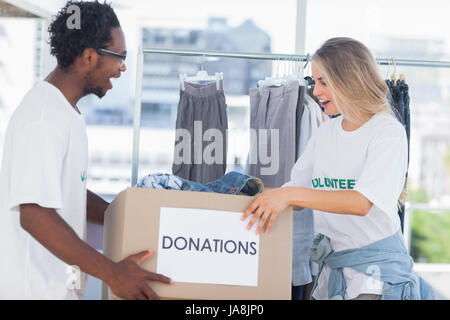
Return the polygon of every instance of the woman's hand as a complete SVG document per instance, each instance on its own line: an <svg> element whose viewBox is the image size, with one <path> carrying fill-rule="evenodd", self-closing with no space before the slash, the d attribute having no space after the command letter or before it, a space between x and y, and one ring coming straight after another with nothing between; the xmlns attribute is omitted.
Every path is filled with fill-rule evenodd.
<svg viewBox="0 0 450 320"><path fill-rule="evenodd" d="M245 220L252 213L254 213L247 227L248 230L250 230L259 217L260 221L258 225L256 230L256 234L258 234L264 226L268 220L268 224L265 231L266 235L269 232L275 220L279 213L289 206L289 204L287 188L276 188L274 189L266 189L260 194L256 196L254 201L250 205L244 212L244 214L241 218L241 220Z"/></svg>

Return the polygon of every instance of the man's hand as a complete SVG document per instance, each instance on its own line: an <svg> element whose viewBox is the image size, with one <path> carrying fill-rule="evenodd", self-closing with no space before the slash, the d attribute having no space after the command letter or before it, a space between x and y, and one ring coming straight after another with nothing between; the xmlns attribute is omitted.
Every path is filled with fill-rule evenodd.
<svg viewBox="0 0 450 320"><path fill-rule="evenodd" d="M174 283L171 279L165 276L147 271L141 268L139 265L153 254L153 250L147 250L130 256L114 265L113 273L114 277L108 283L109 286L114 294L123 299L142 300L150 300L159 299L159 296L152 290L148 284L149 281L157 281L169 284Z"/></svg>

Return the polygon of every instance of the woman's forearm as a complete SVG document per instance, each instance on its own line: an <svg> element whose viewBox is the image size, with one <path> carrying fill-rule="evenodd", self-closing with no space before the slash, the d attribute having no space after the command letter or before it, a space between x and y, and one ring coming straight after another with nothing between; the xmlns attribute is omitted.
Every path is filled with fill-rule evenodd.
<svg viewBox="0 0 450 320"><path fill-rule="evenodd" d="M296 207L305 208L309 208L322 211L340 214L348 214L360 216L365 216L369 211L372 205L372 203L360 193L354 190L342 191L334 191L314 190L305 188L291 187L286 187L286 195L288 203L296 209Z"/></svg>

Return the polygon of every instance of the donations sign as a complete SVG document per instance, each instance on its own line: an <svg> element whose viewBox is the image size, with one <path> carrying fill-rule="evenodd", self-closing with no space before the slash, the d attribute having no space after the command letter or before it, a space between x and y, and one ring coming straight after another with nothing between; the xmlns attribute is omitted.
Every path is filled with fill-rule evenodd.
<svg viewBox="0 0 450 320"><path fill-rule="evenodd" d="M226 211L182 208L173 208L161 207L158 246L157 272L165 275L177 282L250 286L258 286L258 278L259 236L255 234L256 223L251 231L246 229L247 224L240 220L242 213Z"/></svg>

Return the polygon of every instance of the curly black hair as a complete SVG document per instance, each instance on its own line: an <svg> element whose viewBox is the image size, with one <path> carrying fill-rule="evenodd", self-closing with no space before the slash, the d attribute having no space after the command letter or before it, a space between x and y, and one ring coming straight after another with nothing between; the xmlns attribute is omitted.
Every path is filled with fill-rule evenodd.
<svg viewBox="0 0 450 320"><path fill-rule="evenodd" d="M78 1L68 1L66 5L57 14L48 29L50 37L51 54L55 56L59 67L66 72L78 56L79 57L86 48L92 48L96 49L103 48L109 44L112 40L111 35L111 28L120 27L119 21L110 4L106 3L100 3L97 1L88 2ZM80 28L73 27L69 24L74 21L73 14L78 11L73 11L71 6L78 6L80 15L79 13Z"/></svg>

